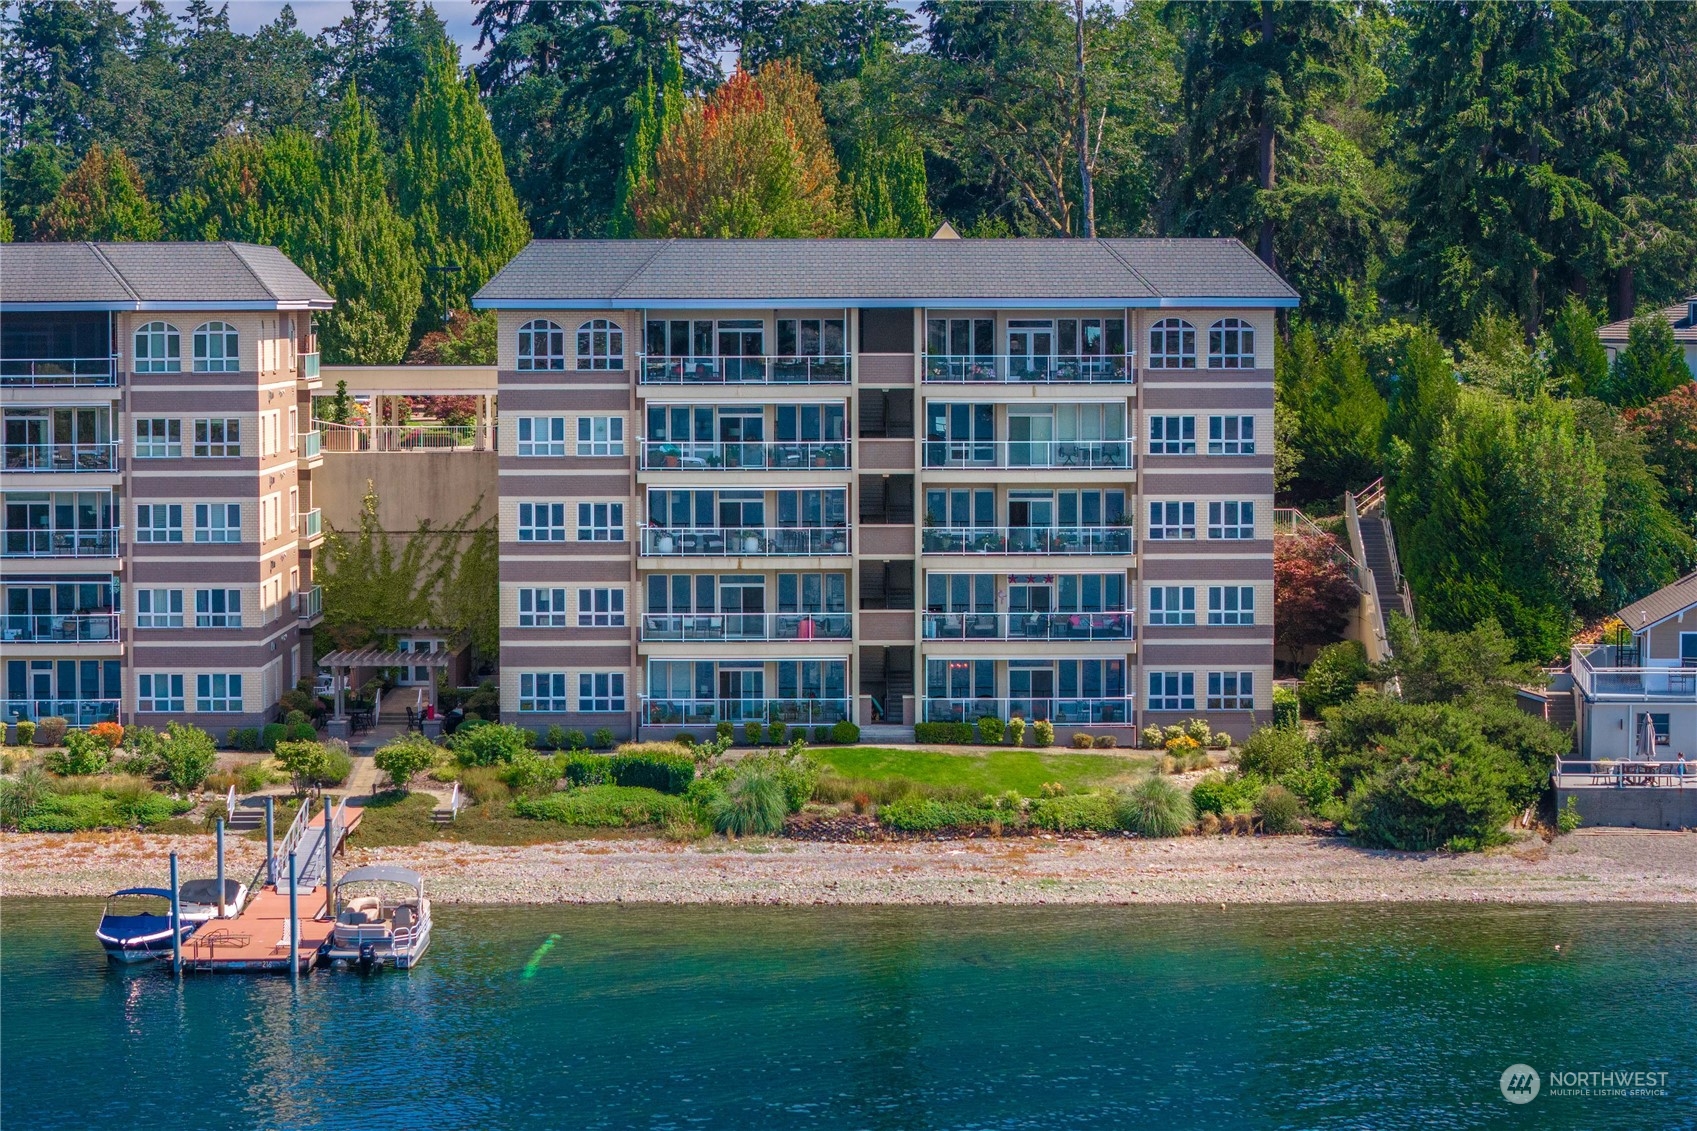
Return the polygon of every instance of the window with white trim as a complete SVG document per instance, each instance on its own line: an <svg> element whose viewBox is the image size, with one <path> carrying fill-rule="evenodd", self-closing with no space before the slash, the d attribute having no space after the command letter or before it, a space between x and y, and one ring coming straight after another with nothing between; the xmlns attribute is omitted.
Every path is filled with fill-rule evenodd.
<svg viewBox="0 0 1697 1131"><path fill-rule="evenodd" d="M288 509L288 525L291 532L298 532L299 518L299 487L290 487L288 495L289 504Z"/></svg>
<svg viewBox="0 0 1697 1131"><path fill-rule="evenodd" d="M287 418L287 446L290 451L297 451L299 411L297 406L292 406L288 409Z"/></svg>
<svg viewBox="0 0 1697 1131"><path fill-rule="evenodd" d="M240 628L242 624L241 589L212 589L199 589L195 591L196 628Z"/></svg>
<svg viewBox="0 0 1697 1131"><path fill-rule="evenodd" d="M1195 588L1191 586L1151 586L1149 592L1148 623L1152 625L1194 625L1196 621Z"/></svg>
<svg viewBox="0 0 1697 1131"><path fill-rule="evenodd" d="M194 421L195 436L193 453L196 458L233 458L241 456L240 421L234 417L214 419L198 419Z"/></svg>
<svg viewBox="0 0 1697 1131"><path fill-rule="evenodd" d="M138 504L136 539L137 543L181 543L183 539L183 509L181 504Z"/></svg>
<svg viewBox="0 0 1697 1131"><path fill-rule="evenodd" d="M1148 681L1149 695L1147 709L1153 711L1190 711L1195 709L1194 672L1172 672L1150 671Z"/></svg>
<svg viewBox="0 0 1697 1131"><path fill-rule="evenodd" d="M577 541L624 541L624 505L620 503L579 503L578 511Z"/></svg>
<svg viewBox="0 0 1697 1131"><path fill-rule="evenodd" d="M598 318L583 322L576 331L576 369L581 370L620 370L624 368L623 353L623 331L619 324L611 320Z"/></svg>
<svg viewBox="0 0 1697 1131"><path fill-rule="evenodd" d="M182 456L181 420L169 418L148 418L135 420L135 456L139 459L162 458L178 458Z"/></svg>
<svg viewBox="0 0 1697 1131"><path fill-rule="evenodd" d="M281 536L282 518L281 496L277 494L264 496L260 500L260 540L267 542L275 540Z"/></svg>
<svg viewBox="0 0 1697 1131"><path fill-rule="evenodd" d="M519 610L518 623L520 627L566 627L568 623L566 592L564 587L538 588L527 587L518 589L518 600Z"/></svg>
<svg viewBox="0 0 1697 1131"><path fill-rule="evenodd" d="M1254 417L1248 415L1234 416L1210 416L1208 454L1213 455L1254 455L1256 450L1254 426Z"/></svg>
<svg viewBox="0 0 1697 1131"><path fill-rule="evenodd" d="M1246 672L1208 672L1207 677L1207 693L1206 704L1208 710L1254 710L1253 673Z"/></svg>
<svg viewBox="0 0 1697 1131"><path fill-rule="evenodd" d="M625 590L615 587L582 588L578 592L578 627L621 627L625 625Z"/></svg>
<svg viewBox="0 0 1697 1131"><path fill-rule="evenodd" d="M193 369L197 372L236 372L239 368L238 333L235 327L221 321L213 321L202 325L193 332Z"/></svg>
<svg viewBox="0 0 1697 1131"><path fill-rule="evenodd" d="M1149 454L1194 454L1196 450L1195 416L1158 416L1148 417Z"/></svg>
<svg viewBox="0 0 1697 1131"><path fill-rule="evenodd" d="M625 455L624 440L624 418L619 416L578 417L577 424L578 433L576 451L577 456L600 456L619 457Z"/></svg>
<svg viewBox="0 0 1697 1131"><path fill-rule="evenodd" d="M1196 539L1195 502L1150 502L1150 526L1147 537L1153 540L1179 540Z"/></svg>
<svg viewBox="0 0 1697 1131"><path fill-rule="evenodd" d="M184 678L182 674L172 673L140 673L138 677L138 711L148 713L182 712L184 708Z"/></svg>
<svg viewBox="0 0 1697 1131"><path fill-rule="evenodd" d="M176 372L181 371L180 334L176 327L163 321L155 321L140 327L135 334L134 369L137 373Z"/></svg>
<svg viewBox="0 0 1697 1131"><path fill-rule="evenodd" d="M565 542L564 503L552 502L520 502L518 506L518 541L523 542Z"/></svg>
<svg viewBox="0 0 1697 1131"><path fill-rule="evenodd" d="M1208 625L1254 625L1254 588L1250 586L1210 586L1208 590Z"/></svg>
<svg viewBox="0 0 1697 1131"><path fill-rule="evenodd" d="M195 503L195 543L235 543L241 541L241 504L227 503Z"/></svg>
<svg viewBox="0 0 1697 1131"><path fill-rule="evenodd" d="M613 713L626 711L625 686L625 676L623 673L579 673L578 710L585 713Z"/></svg>
<svg viewBox="0 0 1697 1131"><path fill-rule="evenodd" d="M242 687L243 676L237 674L197 674L196 681L197 689L196 708L198 712L220 713L239 712L243 710Z"/></svg>
<svg viewBox="0 0 1697 1131"><path fill-rule="evenodd" d="M569 708L566 693L566 672L525 672L520 675L519 711L524 712L567 712Z"/></svg>
<svg viewBox="0 0 1697 1131"><path fill-rule="evenodd" d="M517 340L517 369L522 370L563 370L565 357L564 350L564 330L557 324L544 318L525 323L519 330Z"/></svg>
<svg viewBox="0 0 1697 1131"><path fill-rule="evenodd" d="M1181 318L1167 318L1154 323L1150 329L1148 368L1156 369L1196 368L1196 352L1195 329L1191 324Z"/></svg>
<svg viewBox="0 0 1697 1131"><path fill-rule="evenodd" d="M1254 539L1255 535L1254 522L1254 504L1250 501L1217 501L1209 503L1208 538L1213 539L1238 540Z"/></svg>
<svg viewBox="0 0 1697 1131"><path fill-rule="evenodd" d="M517 421L517 456L532 457L565 456L565 416L549 417L519 417Z"/></svg>
<svg viewBox="0 0 1697 1131"><path fill-rule="evenodd" d="M1249 323L1234 317L1228 317L1215 322L1210 328L1208 336L1208 368L1238 369L1255 368L1255 344L1253 327Z"/></svg>
<svg viewBox="0 0 1697 1131"><path fill-rule="evenodd" d="M135 593L136 608L135 621L137 629L148 628L152 629L179 628L184 627L184 608L183 593L182 589L157 588L138 588Z"/></svg>

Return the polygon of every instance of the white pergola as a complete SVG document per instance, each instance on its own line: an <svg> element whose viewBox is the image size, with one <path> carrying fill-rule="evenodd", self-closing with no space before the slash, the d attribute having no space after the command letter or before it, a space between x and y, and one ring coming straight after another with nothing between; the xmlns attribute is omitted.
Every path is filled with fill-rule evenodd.
<svg viewBox="0 0 1697 1131"><path fill-rule="evenodd" d="M401 423L401 398L411 396L472 396L476 403L472 450L488 450L494 447L494 432L497 371L495 366L394 365L390 366L325 366L320 370L324 389L317 395L324 396L345 380L349 396L368 400L371 407L365 426L367 451L388 450L391 446L384 443L384 429L392 429Z"/></svg>

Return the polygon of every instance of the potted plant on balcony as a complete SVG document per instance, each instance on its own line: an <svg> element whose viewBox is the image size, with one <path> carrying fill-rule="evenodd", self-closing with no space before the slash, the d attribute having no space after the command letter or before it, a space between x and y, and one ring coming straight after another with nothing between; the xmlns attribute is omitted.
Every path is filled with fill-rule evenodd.
<svg viewBox="0 0 1697 1131"><path fill-rule="evenodd" d="M668 531L662 530L657 533L655 539L655 551L660 554L670 554L675 552L676 543L673 535Z"/></svg>

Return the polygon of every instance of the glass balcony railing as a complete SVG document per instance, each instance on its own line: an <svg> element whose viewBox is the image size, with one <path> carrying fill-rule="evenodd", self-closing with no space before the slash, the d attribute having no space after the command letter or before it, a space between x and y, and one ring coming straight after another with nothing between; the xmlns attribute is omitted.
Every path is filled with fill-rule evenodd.
<svg viewBox="0 0 1697 1131"><path fill-rule="evenodd" d="M117 373L112 358L2 358L0 362L0 386L9 387L53 386L64 387L114 387L117 383Z"/></svg>
<svg viewBox="0 0 1697 1131"><path fill-rule="evenodd" d="M923 620L923 635L926 640L1027 640L1068 641L1129 640L1135 637L1134 616L1128 611L1106 612L927 612Z"/></svg>
<svg viewBox="0 0 1697 1131"><path fill-rule="evenodd" d="M798 469L803 468L844 469L850 465L847 442L681 442L640 440L639 445L642 470L762 469Z"/></svg>
<svg viewBox="0 0 1697 1131"><path fill-rule="evenodd" d="M323 608L322 597L322 586L315 585L299 592L299 619L304 622L317 621L322 615Z"/></svg>
<svg viewBox="0 0 1697 1131"><path fill-rule="evenodd" d="M765 527L664 528L643 526L641 530L641 555L659 557L844 555L849 553L850 532L848 527Z"/></svg>
<svg viewBox="0 0 1697 1131"><path fill-rule="evenodd" d="M299 451L301 459L313 459L322 455L322 433L316 430L300 432L298 438Z"/></svg>
<svg viewBox="0 0 1697 1131"><path fill-rule="evenodd" d="M1052 696L1002 698L926 698L922 705L922 719L933 722L971 722L981 717L991 716L1004 720L1020 718L1030 721L1044 720L1061 725L1129 724L1133 717L1133 697L1064 698Z"/></svg>
<svg viewBox="0 0 1697 1131"><path fill-rule="evenodd" d="M322 534L322 513L320 508L314 508L301 513L301 536L305 539L316 538Z"/></svg>
<svg viewBox="0 0 1697 1131"><path fill-rule="evenodd" d="M1130 526L1104 527L961 527L925 527L922 536L922 551L931 554L1123 555L1133 553L1133 532Z"/></svg>
<svg viewBox="0 0 1697 1131"><path fill-rule="evenodd" d="M846 640L851 637L851 616L848 612L814 613L718 613L696 614L645 614L641 621L641 639L645 641L676 642L704 642Z"/></svg>
<svg viewBox="0 0 1697 1131"><path fill-rule="evenodd" d="M928 355L924 359L924 380L928 383L985 384L1007 383L1068 384L1121 384L1134 382L1133 355L1123 355Z"/></svg>
<svg viewBox="0 0 1697 1131"><path fill-rule="evenodd" d="M73 727L87 727L99 722L117 720L118 700L60 699L50 698L8 698L0 702L0 714L9 722L57 717L65 718Z"/></svg>
<svg viewBox="0 0 1697 1131"><path fill-rule="evenodd" d="M4 556L22 558L107 558L116 556L119 542L119 528L74 530L5 530Z"/></svg>
<svg viewBox="0 0 1697 1131"><path fill-rule="evenodd" d="M4 468L8 473L57 472L111 472L117 470L117 444L110 442L69 444L4 444Z"/></svg>
<svg viewBox="0 0 1697 1131"><path fill-rule="evenodd" d="M785 699L745 698L693 699L644 698L642 720L649 725L716 725L720 720L734 723L779 721L794 725L827 725L849 719L849 700L845 698L808 698Z"/></svg>
<svg viewBox="0 0 1697 1131"><path fill-rule="evenodd" d="M849 378L848 356L785 356L751 355L674 356L642 355L639 360L640 383L647 385L826 384L845 384Z"/></svg>
<svg viewBox="0 0 1697 1131"><path fill-rule="evenodd" d="M6 642L42 642L55 643L108 642L118 639L118 621L116 612L97 612L73 614L6 614L0 622L0 634Z"/></svg>
<svg viewBox="0 0 1697 1131"><path fill-rule="evenodd" d="M1001 468L1126 469L1132 467L1135 459L1130 441L1122 439L1109 440L1021 441L966 441L927 439L922 447L925 468Z"/></svg>
<svg viewBox="0 0 1697 1131"><path fill-rule="evenodd" d="M316 352L308 352L299 354L299 377L304 380L317 380L320 375L320 354Z"/></svg>

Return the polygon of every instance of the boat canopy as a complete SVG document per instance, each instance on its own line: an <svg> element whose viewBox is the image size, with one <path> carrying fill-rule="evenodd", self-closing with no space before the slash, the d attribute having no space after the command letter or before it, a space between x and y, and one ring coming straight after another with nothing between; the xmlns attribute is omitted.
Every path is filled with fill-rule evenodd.
<svg viewBox="0 0 1697 1131"><path fill-rule="evenodd" d="M173 893L168 889L145 887L138 887L119 890L111 894L110 899L122 896L152 896L170 899Z"/></svg>
<svg viewBox="0 0 1697 1131"><path fill-rule="evenodd" d="M338 879L337 886L365 881L391 882L404 884L417 888L422 887L422 877L412 870L392 865L374 865L350 869Z"/></svg>
<svg viewBox="0 0 1697 1131"><path fill-rule="evenodd" d="M185 903L202 904L214 904L218 902L218 882L215 878L190 880L182 883L179 888L181 901ZM226 903L234 903L241 892L243 886L241 882L227 877L224 882L224 898Z"/></svg>

